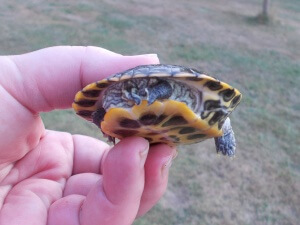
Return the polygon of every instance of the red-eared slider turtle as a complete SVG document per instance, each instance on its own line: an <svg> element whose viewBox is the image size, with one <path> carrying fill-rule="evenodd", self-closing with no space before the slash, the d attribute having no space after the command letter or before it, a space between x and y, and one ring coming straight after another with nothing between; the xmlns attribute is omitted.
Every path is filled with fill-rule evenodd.
<svg viewBox="0 0 300 225"><path fill-rule="evenodd" d="M197 143L206 139L214 137L217 151L229 156L233 156L235 152L235 140L228 116L235 108L241 100L241 93L236 89L227 84L207 75L201 73L194 69L179 66L158 64L159 65L142 65L111 76L110 77L88 85L76 94L73 107L78 115L94 123L100 128L104 135L114 142L115 138L120 139L131 136L140 136L148 139L151 144L158 143L166 143L170 145L187 144Z"/></svg>

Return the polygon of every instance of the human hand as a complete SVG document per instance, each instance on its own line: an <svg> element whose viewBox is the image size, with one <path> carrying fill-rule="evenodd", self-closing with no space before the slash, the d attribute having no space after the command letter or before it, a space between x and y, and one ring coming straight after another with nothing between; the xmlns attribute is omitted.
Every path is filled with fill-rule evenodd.
<svg viewBox="0 0 300 225"><path fill-rule="evenodd" d="M87 84L104 78L111 74L142 64L154 64L159 62L155 55L128 56L122 56L104 49L93 47L53 47L23 55L0 57L0 201L1 206L0 215L0 225L27 225L31 224L66 225L124 225L131 224L135 218L144 214L157 202L167 187L168 172L175 150L163 144L154 146L149 148L149 143L143 138L133 137L124 139L112 148L105 143L90 137L46 130L38 113L71 107L75 93Z"/></svg>

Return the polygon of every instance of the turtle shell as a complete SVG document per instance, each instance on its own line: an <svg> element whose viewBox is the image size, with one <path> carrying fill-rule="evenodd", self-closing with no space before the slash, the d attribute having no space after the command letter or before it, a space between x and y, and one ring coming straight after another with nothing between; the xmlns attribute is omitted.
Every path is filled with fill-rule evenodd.
<svg viewBox="0 0 300 225"><path fill-rule="evenodd" d="M171 145L196 143L212 137L218 137L223 135L222 127L224 122L229 115L235 108L241 100L241 93L236 89L227 84L193 69L180 66L159 64L157 65L147 65L139 66L111 76L105 79L89 84L76 94L73 107L77 114L87 120L94 122L111 141L115 138L120 139L131 136L139 136L148 139L150 143L166 143Z"/></svg>

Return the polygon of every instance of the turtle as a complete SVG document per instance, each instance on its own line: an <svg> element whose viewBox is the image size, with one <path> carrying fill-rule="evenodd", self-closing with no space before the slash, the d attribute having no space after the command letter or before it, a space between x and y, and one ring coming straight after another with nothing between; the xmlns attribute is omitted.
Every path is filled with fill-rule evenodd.
<svg viewBox="0 0 300 225"><path fill-rule="evenodd" d="M229 117L230 113L234 110L241 100L242 96L240 92L226 83L222 82L195 69L178 65L156 64L151 65L141 65L113 75L105 79L89 84L76 94L72 107L74 108L76 114L97 125L108 140L114 143L116 138L120 140L130 136L138 136L143 137L148 140L150 144L165 143L171 146L182 144L191 144L200 142L210 138L214 138L217 152L233 157L235 153L236 143Z"/></svg>

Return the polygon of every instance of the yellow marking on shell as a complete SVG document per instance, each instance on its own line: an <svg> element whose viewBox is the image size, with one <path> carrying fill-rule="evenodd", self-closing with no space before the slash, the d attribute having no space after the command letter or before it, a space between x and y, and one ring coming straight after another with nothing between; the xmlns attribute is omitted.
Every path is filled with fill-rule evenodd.
<svg viewBox="0 0 300 225"><path fill-rule="evenodd" d="M83 88L83 91L92 90L101 90L101 88L97 87L97 82L93 82L95 83L92 83L88 85Z"/></svg>
<svg viewBox="0 0 300 225"><path fill-rule="evenodd" d="M97 97L89 97L85 96L82 92L78 92L75 96L74 101L77 102L81 100L86 100L84 99L91 100L97 100L98 99L98 95Z"/></svg>
<svg viewBox="0 0 300 225"><path fill-rule="evenodd" d="M132 78L132 75L127 74L123 74L120 78L120 80L124 80Z"/></svg>
<svg viewBox="0 0 300 225"><path fill-rule="evenodd" d="M153 73L148 75L150 76L148 77L170 77L170 74L168 73Z"/></svg>
<svg viewBox="0 0 300 225"><path fill-rule="evenodd" d="M138 78L145 77L145 74L141 74L143 73L139 74L135 74L131 77L134 78Z"/></svg>
<svg viewBox="0 0 300 225"><path fill-rule="evenodd" d="M111 77L107 79L109 82L117 82L121 79L118 77Z"/></svg>
<svg viewBox="0 0 300 225"><path fill-rule="evenodd" d="M109 109L109 111L105 114L104 119L101 123L101 130L105 133L113 137L115 137L119 139L122 139L122 136L116 134L111 131L113 131L112 128L118 128L119 126L119 124L120 118L124 118L133 119L132 116L132 114L127 110L123 108L111 108L113 109Z"/></svg>
<svg viewBox="0 0 300 225"><path fill-rule="evenodd" d="M152 104L148 106L146 105L148 104L146 100L143 100L140 105L137 105L133 106L131 110L132 112L136 117L137 119L140 115L151 112L157 116L161 115L163 112L165 106L164 105L162 102L156 101Z"/></svg>
<svg viewBox="0 0 300 225"><path fill-rule="evenodd" d="M172 76L175 78L184 78L191 77L195 77L195 75L190 73L184 72L179 72L181 73L177 73Z"/></svg>

